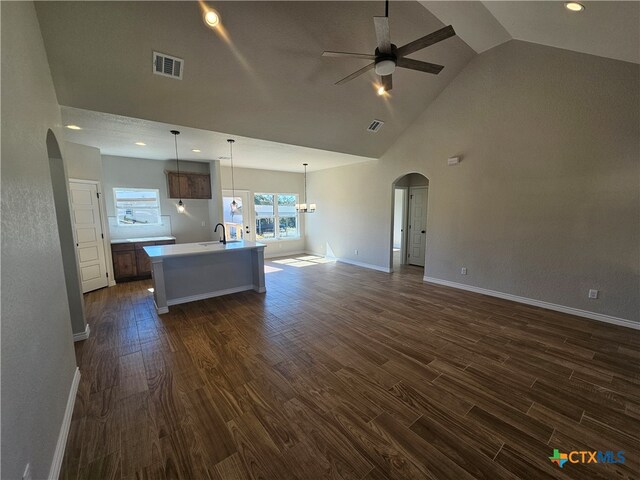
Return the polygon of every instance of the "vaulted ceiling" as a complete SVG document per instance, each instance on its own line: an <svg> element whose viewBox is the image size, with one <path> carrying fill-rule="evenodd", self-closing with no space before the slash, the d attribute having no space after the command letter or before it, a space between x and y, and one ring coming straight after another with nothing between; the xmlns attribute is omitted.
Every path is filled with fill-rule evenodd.
<svg viewBox="0 0 640 480"><path fill-rule="evenodd" d="M320 57L323 50L331 50L372 53L376 43L372 17L385 14L383 1L230 1L210 3L220 14L228 40L205 26L198 2L37 2L37 11L59 103L67 108L65 117L73 122L73 112L80 109L234 135L378 159L456 75L477 54L513 38L639 63L638 2L583 2L587 9L579 14L568 13L563 2L494 2L392 1L390 9L391 40L399 46L452 23L459 35L412 55L416 59L446 65L438 76L400 69L394 73L394 87L389 96L377 97L374 87L377 77L370 72L344 85L334 86L335 82L368 63L364 60ZM183 80L176 80L151 74L153 50L185 59ZM374 118L386 123L377 134L365 130ZM91 141L90 131L81 138Z"/></svg>
<svg viewBox="0 0 640 480"><path fill-rule="evenodd" d="M388 98L378 97L373 86L376 76L370 73L341 86L334 86L335 82L365 65L368 61L320 57L324 50L334 50L373 53L376 43L372 16L384 14L384 2L251 2L240 1L215 3L230 39L229 43L204 25L199 4L195 2L42 2L37 5L37 12L60 105L137 118L370 157L379 157L411 123L476 53L459 38L451 38L412 56L446 66L438 76L403 69L394 74L394 88ZM392 3L390 11L390 27L393 42L400 46L442 27L442 23L416 1ZM152 75L152 54L154 50L185 59L183 81ZM375 135L365 131L374 118L385 121L384 127Z"/></svg>

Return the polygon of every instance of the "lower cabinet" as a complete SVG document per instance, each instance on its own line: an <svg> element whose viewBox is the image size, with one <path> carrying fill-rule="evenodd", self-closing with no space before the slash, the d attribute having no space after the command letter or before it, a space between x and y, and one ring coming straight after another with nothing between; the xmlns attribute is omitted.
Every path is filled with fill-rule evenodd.
<svg viewBox="0 0 640 480"><path fill-rule="evenodd" d="M125 278L137 276L136 256L135 251L112 251L112 253L114 272L115 280L119 281Z"/></svg>
<svg viewBox="0 0 640 480"><path fill-rule="evenodd" d="M165 241L158 241L127 243L117 243L111 245L115 281L118 282L144 279L151 277L151 263L149 258L143 248L147 246L175 244L175 240L167 240Z"/></svg>

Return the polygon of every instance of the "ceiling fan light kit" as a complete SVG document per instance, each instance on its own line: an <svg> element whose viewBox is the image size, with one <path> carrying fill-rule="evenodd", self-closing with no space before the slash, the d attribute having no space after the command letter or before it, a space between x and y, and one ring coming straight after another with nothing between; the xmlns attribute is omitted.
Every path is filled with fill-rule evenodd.
<svg viewBox="0 0 640 480"><path fill-rule="evenodd" d="M379 60L376 60L374 69L377 74L381 76L390 75L395 71L396 66L396 62L395 58L391 59L392 58L383 58Z"/></svg>
<svg viewBox="0 0 640 480"><path fill-rule="evenodd" d="M374 24L377 42L377 47L373 55L367 54L330 51L323 52L323 56L345 58L354 58L372 60L373 62L335 83L335 85L341 85L373 69L380 78L380 84L377 90L378 95L382 95L392 89L392 75L398 67L437 75L445 66L411 59L406 56L456 35L453 27L449 25L443 28L398 48L391 43L390 36L388 11L389 1L385 1L385 17L374 17Z"/></svg>

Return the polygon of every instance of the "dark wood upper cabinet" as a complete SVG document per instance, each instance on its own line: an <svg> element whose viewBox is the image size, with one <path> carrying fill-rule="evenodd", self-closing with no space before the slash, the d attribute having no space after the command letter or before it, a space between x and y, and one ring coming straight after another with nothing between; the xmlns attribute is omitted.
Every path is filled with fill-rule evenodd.
<svg viewBox="0 0 640 480"><path fill-rule="evenodd" d="M211 191L210 174L205 173L183 172L178 173L173 171L167 171L169 198L196 199L212 199Z"/></svg>

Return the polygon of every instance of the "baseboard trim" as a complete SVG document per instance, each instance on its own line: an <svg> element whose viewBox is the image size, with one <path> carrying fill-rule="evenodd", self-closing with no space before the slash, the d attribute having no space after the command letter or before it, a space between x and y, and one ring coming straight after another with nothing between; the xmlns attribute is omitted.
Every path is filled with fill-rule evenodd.
<svg viewBox="0 0 640 480"><path fill-rule="evenodd" d="M387 273L391 273L392 271L390 268L356 261L350 259L342 258L336 258L336 261L353 265L382 272Z"/></svg>
<svg viewBox="0 0 640 480"><path fill-rule="evenodd" d="M539 307L560 312L574 315L594 320L626 327L633 329L640 330L640 323L625 319L589 311L574 308L520 296L510 294L478 287L440 279L432 277L424 276L423 279L426 282L446 286L504 299L520 303Z"/></svg>
<svg viewBox="0 0 640 480"><path fill-rule="evenodd" d="M167 301L167 305L170 306L185 303L202 300L206 299L240 292L250 290L254 290L254 285L250 284L217 291L200 294L169 300Z"/></svg>
<svg viewBox="0 0 640 480"><path fill-rule="evenodd" d="M78 367L76 367L68 398L66 407L53 458L48 478L54 480L59 478L60 471L62 464L73 412L78 388L81 375Z"/></svg>
<svg viewBox="0 0 640 480"><path fill-rule="evenodd" d="M89 338L90 332L90 328L89 324L86 324L86 327L84 332L77 333L73 335L73 341L76 342L85 340Z"/></svg>
<svg viewBox="0 0 640 480"><path fill-rule="evenodd" d="M169 311L168 307L158 307L154 299L154 305L158 314L164 314L169 312Z"/></svg>

